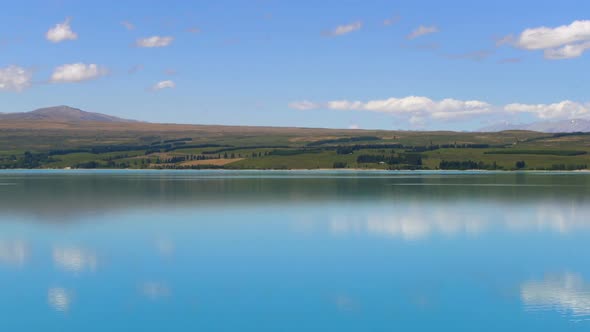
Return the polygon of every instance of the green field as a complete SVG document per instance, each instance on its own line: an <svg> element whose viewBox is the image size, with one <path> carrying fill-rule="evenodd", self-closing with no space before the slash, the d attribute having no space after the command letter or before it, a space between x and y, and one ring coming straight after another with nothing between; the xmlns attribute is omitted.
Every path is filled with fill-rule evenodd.
<svg viewBox="0 0 590 332"><path fill-rule="evenodd" d="M193 169L219 168L230 169L321 169L342 168L365 169L419 169L560 170L586 169L590 163L590 136L586 133L562 134L549 134L525 131L510 131L495 133L435 132L293 128L211 126L169 125L136 123L132 124L72 124L40 123L0 124L0 169L27 168L126 168Z"/></svg>

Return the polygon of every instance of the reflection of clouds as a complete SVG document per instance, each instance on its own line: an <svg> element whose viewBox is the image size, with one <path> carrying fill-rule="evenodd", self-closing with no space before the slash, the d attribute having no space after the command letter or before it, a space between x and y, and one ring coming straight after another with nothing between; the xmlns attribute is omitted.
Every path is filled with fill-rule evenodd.
<svg viewBox="0 0 590 332"><path fill-rule="evenodd" d="M85 270L96 271L98 260L96 254L79 248L72 247L68 248L53 248L53 260L56 266L64 270L72 272L81 272Z"/></svg>
<svg viewBox="0 0 590 332"><path fill-rule="evenodd" d="M139 286L140 292L146 297L152 300L157 300L163 298L169 297L171 294L170 288L166 284L159 282L145 282Z"/></svg>
<svg viewBox="0 0 590 332"><path fill-rule="evenodd" d="M590 316L590 284L586 283L580 276L571 273L567 273L555 278L547 278L542 281L527 281L521 285L521 297L528 310L536 311L555 310L564 313L572 314L575 317L585 317Z"/></svg>
<svg viewBox="0 0 590 332"><path fill-rule="evenodd" d="M345 217L336 217L332 219L330 226L332 231L336 233L366 232L372 234L379 234L394 237L400 237L409 240L422 238L433 233L454 234L462 232L471 233L480 233L486 226L486 222L481 217L476 215L458 214L451 215L444 211L431 211L426 210L407 211L406 214L397 212L386 215L369 214L363 218Z"/></svg>
<svg viewBox="0 0 590 332"><path fill-rule="evenodd" d="M562 233L568 233L580 229L590 229L590 209L582 206L572 205L568 206L548 204L541 204L532 206L523 206L503 208L485 205L471 206L467 205L451 206L416 206L391 210L370 210L365 213L361 210L349 215L334 214L330 218L330 230L334 233L361 233L376 234L412 240L423 238L433 234L453 235L458 234L478 234L493 228L498 227L513 231L552 231Z"/></svg>
<svg viewBox="0 0 590 332"><path fill-rule="evenodd" d="M156 240L156 248L159 254L163 257L169 257L173 255L175 250L175 245L173 241L169 239L162 238Z"/></svg>
<svg viewBox="0 0 590 332"><path fill-rule="evenodd" d="M335 297L334 301L337 308L341 311L351 311L356 309L356 304L351 298L346 295L339 295Z"/></svg>
<svg viewBox="0 0 590 332"><path fill-rule="evenodd" d="M60 287L50 288L48 291L48 304L55 310L59 312L65 312L69 310L72 300L72 295L69 291L65 289Z"/></svg>
<svg viewBox="0 0 590 332"><path fill-rule="evenodd" d="M590 229L590 218L587 217L590 213L588 209L573 205L569 206L557 205L538 205L534 211L521 211L515 212L513 218L507 219L507 224L509 228L517 230L522 229L526 229L549 230L560 233L568 233L578 229Z"/></svg>
<svg viewBox="0 0 590 332"><path fill-rule="evenodd" d="M0 241L0 263L2 263L19 266L23 266L27 260L29 256L29 247L25 242L21 241Z"/></svg>

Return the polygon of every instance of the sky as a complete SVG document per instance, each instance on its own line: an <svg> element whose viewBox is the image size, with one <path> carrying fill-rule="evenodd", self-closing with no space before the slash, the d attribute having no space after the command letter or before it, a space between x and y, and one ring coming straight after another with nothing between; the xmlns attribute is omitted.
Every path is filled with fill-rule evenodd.
<svg viewBox="0 0 590 332"><path fill-rule="evenodd" d="M590 1L499 0L491 1L454 0L390 1L311 0L122 1L24 0L3 3L0 15L4 27L0 30L0 112L23 112L46 106L67 105L85 110L145 121L175 123L419 130L473 130L500 122L520 123L590 118Z"/></svg>

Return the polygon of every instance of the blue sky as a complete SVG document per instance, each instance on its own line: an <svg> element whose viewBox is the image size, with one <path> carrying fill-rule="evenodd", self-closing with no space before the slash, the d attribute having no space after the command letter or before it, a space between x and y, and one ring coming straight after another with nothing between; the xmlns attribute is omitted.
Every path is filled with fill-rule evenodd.
<svg viewBox="0 0 590 332"><path fill-rule="evenodd" d="M590 2L584 1L382 1L227 1L96 1L41 0L4 3L1 15L4 29L0 33L0 112L20 112L46 106L66 104L86 110L149 121L182 123L352 128L472 130L499 121L519 122L590 118L590 78Z"/></svg>

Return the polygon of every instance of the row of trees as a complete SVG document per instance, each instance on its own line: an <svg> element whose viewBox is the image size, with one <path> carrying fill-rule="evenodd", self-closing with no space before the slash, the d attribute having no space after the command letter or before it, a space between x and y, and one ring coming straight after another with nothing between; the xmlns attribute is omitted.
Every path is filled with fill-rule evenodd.
<svg viewBox="0 0 590 332"><path fill-rule="evenodd" d="M468 170L472 169L493 170L504 169L498 165L496 161L490 164L487 164L482 161L477 162L472 160L456 161L452 161L442 160L439 164L439 169L446 170ZM518 161L514 164L516 169L525 169L526 165L525 161Z"/></svg>
<svg viewBox="0 0 590 332"><path fill-rule="evenodd" d="M382 163L390 165L406 164L407 165L422 166L422 158L419 154L411 153L400 153L396 155L394 154L388 156L384 155L368 155L370 154L359 155L357 158L357 163Z"/></svg>

